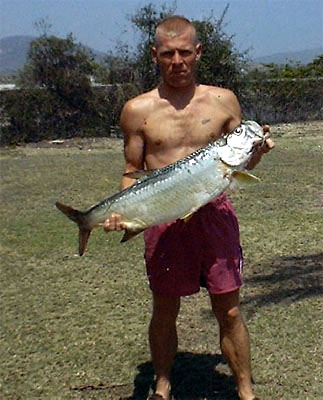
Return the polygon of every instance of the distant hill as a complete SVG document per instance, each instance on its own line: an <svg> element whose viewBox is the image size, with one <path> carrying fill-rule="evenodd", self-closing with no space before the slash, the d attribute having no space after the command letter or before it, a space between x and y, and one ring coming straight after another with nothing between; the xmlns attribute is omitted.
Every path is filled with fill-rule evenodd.
<svg viewBox="0 0 323 400"><path fill-rule="evenodd" d="M26 61L27 53L29 48L30 42L36 38L32 36L11 36L0 39L0 75L6 75L13 74L23 67ZM319 48L301 51L293 52L279 53L267 56L255 58L251 61L255 64L273 63L277 64L294 63L300 62L302 64L307 64L315 58L323 53L323 47ZM94 49L88 48L93 54L96 60L98 61L102 60L105 54Z"/></svg>
<svg viewBox="0 0 323 400"><path fill-rule="evenodd" d="M30 42L36 38L30 36L11 36L0 39L0 74L10 74L15 73L18 69L22 68L25 63Z"/></svg>
<svg viewBox="0 0 323 400"><path fill-rule="evenodd" d="M29 36L11 36L0 39L0 75L8 75L13 74L23 67L26 61L30 43L33 40L37 37ZM84 46L84 47L89 49L93 54L95 59L98 61L102 60L105 55L103 52L100 52Z"/></svg>
<svg viewBox="0 0 323 400"><path fill-rule="evenodd" d="M323 47L318 48L300 51L277 53L271 55L254 58L253 61L256 64L266 64L270 63L279 64L287 64L285 63L294 64L299 63L305 65L313 61L318 56L323 54Z"/></svg>

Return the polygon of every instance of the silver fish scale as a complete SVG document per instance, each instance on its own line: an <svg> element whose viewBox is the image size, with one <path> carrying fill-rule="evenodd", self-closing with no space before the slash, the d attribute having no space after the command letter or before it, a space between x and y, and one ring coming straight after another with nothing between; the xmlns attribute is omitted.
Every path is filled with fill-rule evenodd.
<svg viewBox="0 0 323 400"><path fill-rule="evenodd" d="M209 201L215 190L222 191L217 182L223 184L223 172L216 169L219 165L219 160L216 156L216 147L214 144L202 149L198 150L184 159L170 165L154 172L148 177L139 180L132 186L122 192L124 194L111 199L112 203L109 208L109 212L116 212L122 214L124 218L130 220L138 216L147 226L182 217L191 212L193 208L198 208Z"/></svg>
<svg viewBox="0 0 323 400"><path fill-rule="evenodd" d="M224 164L234 165L236 170L242 169L250 157L255 144L263 140L263 130L256 122L250 121L243 124L232 132L202 148L195 151L183 159L157 170L153 171L149 176L139 179L135 184L103 201L90 209L86 213L93 224L104 221L113 212L121 214L125 221L140 220L146 227L184 217L210 201L221 193L230 185L231 179L229 175L230 168Z"/></svg>
<svg viewBox="0 0 323 400"><path fill-rule="evenodd" d="M196 165L200 165L203 160L209 159L212 155L215 157L217 152L213 152L216 146L213 142L206 147L199 149L186 157L180 160L165 167L156 170L152 172L149 176L139 179L138 179L136 183L119 194L123 193L125 194L128 190L134 197L139 192L143 190L148 185L154 187L160 185L160 183L169 179L172 175L177 174L181 174L185 171L190 172L190 167L195 167ZM116 201L121 197L117 195L117 199L109 198L112 200ZM213 151L209 150L213 149Z"/></svg>
<svg viewBox="0 0 323 400"><path fill-rule="evenodd" d="M168 179L170 174L182 171L183 167L187 164L192 167L196 165L201 161L210 157L210 151L212 148L214 154L214 149L219 146L214 142L203 148L197 150L192 153L186 157L176 162L162 168L154 170L150 175L143 178L138 179L133 185L114 195L104 200L99 204L94 206L87 211L89 212L96 208L100 207L103 208L110 204L118 202L121 198L128 194L131 196L136 196L143 190L145 186L154 186L164 180Z"/></svg>
<svg viewBox="0 0 323 400"><path fill-rule="evenodd" d="M252 181L256 178L236 171L244 169L258 145L264 142L265 136L262 128L255 121L246 121L233 131L223 137L201 149L197 150L183 159L163 168L153 171L148 177L138 180L135 184L95 205L86 211L82 212L56 201L57 208L73 221L77 223L79 228L79 254L83 255L92 229L106 220L114 212L121 215L127 231L121 241L125 241L149 227L189 216L201 207L219 195L230 186L232 180Z"/></svg>

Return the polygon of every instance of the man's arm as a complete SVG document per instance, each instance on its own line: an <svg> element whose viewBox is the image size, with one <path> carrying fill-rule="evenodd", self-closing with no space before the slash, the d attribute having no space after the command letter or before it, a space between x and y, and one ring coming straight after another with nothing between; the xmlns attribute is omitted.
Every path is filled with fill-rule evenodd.
<svg viewBox="0 0 323 400"><path fill-rule="evenodd" d="M212 102L214 109L215 114L218 114L218 119L221 123L220 130L221 128L221 134L225 134L230 132L240 125L241 121L241 108L237 98L231 90L213 86L209 86L210 93L212 97ZM220 115L220 121L219 119Z"/></svg>
<svg viewBox="0 0 323 400"><path fill-rule="evenodd" d="M138 101L134 99L126 103L121 113L120 122L121 129L124 135L124 150L125 164L124 173L132 172L138 170L144 169L144 148L145 146L143 134L141 129L144 123L144 119L141 111L138 107ZM121 215L117 214L113 214L104 222L104 230L107 232L118 230L118 231L123 230L126 228ZM123 175L121 183L121 189L125 189L135 183L134 179L124 176Z"/></svg>
<svg viewBox="0 0 323 400"><path fill-rule="evenodd" d="M125 164L124 173L126 173L144 169L145 145L142 129L144 121L141 110L136 103L136 99L128 101L121 112L120 123L121 129L124 135L124 150ZM135 181L134 179L122 176L121 188L124 189L132 185Z"/></svg>
<svg viewBox="0 0 323 400"><path fill-rule="evenodd" d="M241 122L241 108L237 98L234 93L229 90L223 89L221 93L219 98L223 104L229 112L230 116L223 130L225 134L235 129ZM253 169L260 161L263 155L271 150L275 147L275 143L269 138L265 140L263 145L258 148L253 155L246 168L249 170ZM269 133L270 129L269 125L264 125L263 129L265 133Z"/></svg>
<svg viewBox="0 0 323 400"><path fill-rule="evenodd" d="M246 169L250 170L254 169L257 164L261 161L262 156L270 151L275 147L275 144L270 138L266 139L263 145L262 145L256 150L251 159L246 167ZM265 133L269 133L270 129L271 128L267 125L263 125L263 130Z"/></svg>

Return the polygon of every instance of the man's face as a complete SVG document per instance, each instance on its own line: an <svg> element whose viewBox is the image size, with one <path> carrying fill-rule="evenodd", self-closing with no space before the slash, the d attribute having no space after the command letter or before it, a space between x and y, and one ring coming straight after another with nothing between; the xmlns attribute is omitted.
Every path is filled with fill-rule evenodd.
<svg viewBox="0 0 323 400"><path fill-rule="evenodd" d="M196 61L200 58L201 52L201 45L195 43L190 29L186 29L183 33L175 35L170 35L162 32L158 33L158 47L153 47L152 52L154 61L159 67L164 82L173 87L184 87L189 85L193 82L195 82L195 69Z"/></svg>

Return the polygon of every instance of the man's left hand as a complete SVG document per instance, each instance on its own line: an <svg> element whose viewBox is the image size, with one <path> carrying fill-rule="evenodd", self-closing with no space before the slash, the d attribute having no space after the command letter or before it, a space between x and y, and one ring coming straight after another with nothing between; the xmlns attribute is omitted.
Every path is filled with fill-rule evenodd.
<svg viewBox="0 0 323 400"><path fill-rule="evenodd" d="M266 139L264 143L259 146L254 153L251 159L246 167L247 170L250 170L254 168L260 161L262 157L265 153L267 153L275 147L275 144L270 138ZM270 132L270 127L267 125L263 125L263 130L265 134Z"/></svg>

